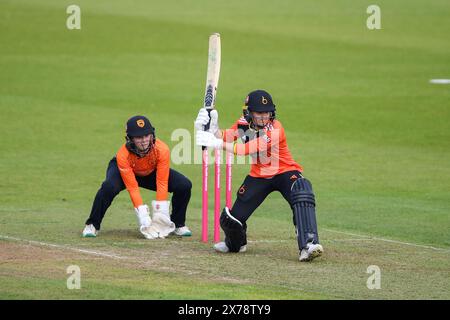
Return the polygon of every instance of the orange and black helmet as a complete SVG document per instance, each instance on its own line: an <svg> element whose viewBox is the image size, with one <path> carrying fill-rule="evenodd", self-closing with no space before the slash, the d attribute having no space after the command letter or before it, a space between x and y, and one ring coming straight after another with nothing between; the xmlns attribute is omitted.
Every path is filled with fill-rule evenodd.
<svg viewBox="0 0 450 320"><path fill-rule="evenodd" d="M270 112L270 119L272 122L275 118L275 113L276 109L271 96L267 91L263 90L257 90L250 92L247 96L245 100L243 113L244 117L249 124L253 127L253 120L251 112Z"/></svg>
<svg viewBox="0 0 450 320"><path fill-rule="evenodd" d="M144 136L150 134L154 135L155 130L154 128L147 117L138 115L139 116L134 116L127 121L126 128L126 132L127 136L131 138L132 137Z"/></svg>
<svg viewBox="0 0 450 320"><path fill-rule="evenodd" d="M126 146L129 151L134 153L139 156L143 156L149 152L152 149L155 142L155 128L151 124L151 123L147 117L138 115L139 116L134 116L127 121L126 128ZM150 134L151 138L149 146L146 150L139 150L134 143L132 137L137 137L146 136Z"/></svg>

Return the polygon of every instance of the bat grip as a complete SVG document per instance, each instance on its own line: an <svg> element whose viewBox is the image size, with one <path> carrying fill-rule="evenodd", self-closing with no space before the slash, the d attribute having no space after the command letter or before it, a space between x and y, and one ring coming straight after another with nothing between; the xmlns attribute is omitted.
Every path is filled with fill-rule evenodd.
<svg viewBox="0 0 450 320"><path fill-rule="evenodd" d="M209 119L208 123L204 126L204 130L202 131L208 131L210 128L211 119L210 115L212 108L206 108L206 109L208 112ZM202 146L202 150L208 149L207 148L206 146Z"/></svg>

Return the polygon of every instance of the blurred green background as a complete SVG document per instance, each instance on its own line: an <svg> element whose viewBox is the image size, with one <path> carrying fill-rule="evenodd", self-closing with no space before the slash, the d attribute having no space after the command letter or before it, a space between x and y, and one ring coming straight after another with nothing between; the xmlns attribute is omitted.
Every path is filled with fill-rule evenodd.
<svg viewBox="0 0 450 320"><path fill-rule="evenodd" d="M3 0L0 4L0 153L0 234L76 245L95 194L104 178L107 163L124 141L124 124L134 114L147 114L157 131L157 136L173 148L179 142L170 140L174 129L184 128L193 133L193 122L203 99L207 61L208 35L219 31L222 41L222 62L217 101L221 127L228 127L239 117L245 95L255 89L265 89L271 93L277 106L277 117L285 127L290 149L295 159L303 165L316 193L319 229L327 241L331 236L326 229L380 237L450 249L450 86L429 84L431 78L450 78L450 3L444 0L420 1L376 1L381 10L381 30L369 30L366 26L368 1L333 0L315 1L104 1L75 1L81 7L81 30L68 30L66 9L73 1L41 0ZM272 194L249 220L249 237L255 239L276 238L286 234L295 253L290 207L279 194ZM190 178L194 186L187 221L194 233L191 242L200 240L201 165L173 164L174 168ZM135 229L135 219L128 193L122 192L105 217L103 229ZM249 165L233 165L234 193L249 170ZM154 199L153 193L142 191L147 202Z"/></svg>

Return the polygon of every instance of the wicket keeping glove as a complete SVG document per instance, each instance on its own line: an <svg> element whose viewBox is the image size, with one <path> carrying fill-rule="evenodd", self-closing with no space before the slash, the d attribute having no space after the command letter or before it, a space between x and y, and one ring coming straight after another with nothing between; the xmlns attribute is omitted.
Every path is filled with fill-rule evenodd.
<svg viewBox="0 0 450 320"><path fill-rule="evenodd" d="M175 225L170 219L169 209L170 205L170 201L152 201L153 214L152 218L152 226L154 230L158 233L159 238L163 238L167 236L175 230Z"/></svg>
<svg viewBox="0 0 450 320"><path fill-rule="evenodd" d="M169 208L170 206L170 202L168 201L157 201L153 200L152 203L153 214L158 213L164 214L166 216L170 218Z"/></svg>
<svg viewBox="0 0 450 320"><path fill-rule="evenodd" d="M150 211L148 206L144 204L136 208L135 209L138 220L139 226L142 227L147 227L151 225Z"/></svg>
<svg viewBox="0 0 450 320"><path fill-rule="evenodd" d="M212 133L204 131L197 131L196 136L196 143L198 146L202 146L209 147L216 149L221 149L223 145L223 140L219 138L216 138Z"/></svg>
<svg viewBox="0 0 450 320"><path fill-rule="evenodd" d="M154 239L159 237L158 233L154 231L151 227L152 221L150 217L150 211L148 206L146 205L141 205L135 209L138 220L139 226L139 231L148 239Z"/></svg>

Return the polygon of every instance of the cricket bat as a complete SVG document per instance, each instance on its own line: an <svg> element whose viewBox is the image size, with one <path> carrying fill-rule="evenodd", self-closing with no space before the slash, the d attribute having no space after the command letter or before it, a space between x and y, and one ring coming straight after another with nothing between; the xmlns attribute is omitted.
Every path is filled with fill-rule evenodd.
<svg viewBox="0 0 450 320"><path fill-rule="evenodd" d="M208 61L206 84L205 89L204 104L203 106L210 112L215 106L216 97L220 71L221 57L221 49L220 34L214 33L209 38ZM208 242L208 161L208 151L206 147L202 146L203 153L202 158L202 242ZM214 238L215 242L219 242L220 232L219 228L220 196L220 150L215 150L215 202L214 225ZM210 124L210 120L204 127L205 131L209 130Z"/></svg>
<svg viewBox="0 0 450 320"><path fill-rule="evenodd" d="M208 62L206 83L205 92L204 103L204 107L210 112L215 106L216 97L220 71L221 59L221 48L220 33L213 33L209 38ZM204 130L206 131L209 129L210 123L208 122L205 126ZM205 149L205 147L202 148Z"/></svg>

